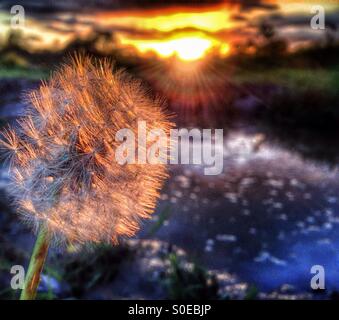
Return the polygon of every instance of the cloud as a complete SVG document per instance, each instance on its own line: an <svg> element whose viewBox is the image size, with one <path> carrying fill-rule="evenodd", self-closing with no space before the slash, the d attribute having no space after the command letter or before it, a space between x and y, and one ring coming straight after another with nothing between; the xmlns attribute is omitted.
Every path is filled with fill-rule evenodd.
<svg viewBox="0 0 339 320"><path fill-rule="evenodd" d="M279 14L269 15L264 18L264 20L269 22L276 26L276 27L293 26L309 26L310 24L311 19L314 15L305 13L306 14L295 14L285 15ZM335 27L339 28L339 10L335 11L329 12L326 15L326 19L325 19L327 27L331 27L331 28Z"/></svg>
<svg viewBox="0 0 339 320"><path fill-rule="evenodd" d="M226 2L231 3L239 4L241 8L242 11L245 11L255 9L260 9L273 10L278 9L278 6L268 1L262 0L231 0Z"/></svg>
<svg viewBox="0 0 339 320"><path fill-rule="evenodd" d="M114 0L116 1L108 0L87 0L85 6L83 0L60 0L56 1L52 0L1 0L0 9L5 9L7 10L13 5L19 4L24 6L28 14L65 12L66 11L70 12L92 10L115 10L131 8L155 8L176 6L201 7L209 5L215 5L224 3L227 4L235 4L240 6L241 10L245 11L250 9L261 8L269 10L277 8L276 5L264 0L199 0L201 1L193 0L173 0L159 1L155 2L154 0Z"/></svg>

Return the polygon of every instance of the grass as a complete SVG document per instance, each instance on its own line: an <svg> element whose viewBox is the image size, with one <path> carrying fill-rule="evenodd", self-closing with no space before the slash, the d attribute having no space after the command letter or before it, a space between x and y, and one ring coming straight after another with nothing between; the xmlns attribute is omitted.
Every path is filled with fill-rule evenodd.
<svg viewBox="0 0 339 320"><path fill-rule="evenodd" d="M16 67L1 66L0 64L0 79L20 78L32 80L38 80L43 79L48 77L49 73L48 71L40 68L21 67L15 66Z"/></svg>
<svg viewBox="0 0 339 320"><path fill-rule="evenodd" d="M339 65L330 67L313 69L309 68L254 68L242 71L234 75L234 80L236 84L241 85L256 85L254 86L267 85L276 86L278 90L274 90L262 97L269 108L264 112L265 118L270 123L275 125L290 126L296 128L324 130L331 130L337 127L337 122L339 118L339 93L338 89L339 77Z"/></svg>
<svg viewBox="0 0 339 320"><path fill-rule="evenodd" d="M338 89L339 79L339 64L331 67L313 68L296 68L288 67L262 68L254 67L241 71L234 75L234 82L240 86L254 86L253 93L257 94L255 87L259 87L259 97L265 102L265 107L261 111L256 121L262 126L265 132L271 139L288 148L297 151L305 158L332 164L337 164L339 154L336 141L339 134L338 122L339 118L339 93ZM267 85L272 88L271 92L260 90L261 85L264 89Z"/></svg>
<svg viewBox="0 0 339 320"><path fill-rule="evenodd" d="M244 70L234 75L234 81L238 84L252 83L259 84L267 84L267 83L285 87L297 91L302 91L311 89L328 92L332 94L337 93L339 80L339 65L330 69L319 68L319 69L284 68L262 69Z"/></svg>
<svg viewBox="0 0 339 320"><path fill-rule="evenodd" d="M172 253L168 257L170 265L170 269L169 273L164 281L167 288L168 298L172 300L214 300L219 299L218 291L219 287L216 278L208 273L203 267L195 263L189 268L181 264L180 260L176 254Z"/></svg>
<svg viewBox="0 0 339 320"><path fill-rule="evenodd" d="M147 236L150 237L154 236L158 231L163 226L165 221L169 219L171 215L171 211L170 206L167 205L159 214L158 219L155 223L151 225L150 229L148 232Z"/></svg>
<svg viewBox="0 0 339 320"><path fill-rule="evenodd" d="M62 278L70 285L72 293L74 297L79 297L87 291L91 290L97 285L104 283L108 283L114 279L120 267L122 262L131 257L130 252L128 247L123 245L113 247L109 245L100 244L100 245L92 247L95 248L95 252L90 251L70 256L64 263L62 275Z"/></svg>

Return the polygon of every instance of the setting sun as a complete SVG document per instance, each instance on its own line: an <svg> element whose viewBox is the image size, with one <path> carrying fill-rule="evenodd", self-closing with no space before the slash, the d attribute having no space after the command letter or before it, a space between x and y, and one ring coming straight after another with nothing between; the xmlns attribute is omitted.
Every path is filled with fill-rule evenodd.
<svg viewBox="0 0 339 320"><path fill-rule="evenodd" d="M140 10L136 10L128 12L124 11L112 13L101 13L95 17L107 26L122 28L116 34L119 48L126 49L134 49L134 54L146 55L150 53L155 53L158 57L163 58L176 57L182 61L193 61L201 59L213 52L223 56L229 55L230 45L222 34L226 30L232 27L232 23L230 17L236 6L213 6L202 9L192 9L185 8L186 11L180 12L179 7L169 10L161 9L144 11ZM132 33L128 30L132 29L139 31L136 33Z"/></svg>
<svg viewBox="0 0 339 320"><path fill-rule="evenodd" d="M166 40L145 40L122 38L120 40L121 45L130 45L136 48L140 53L146 53L151 51L157 53L160 57L167 58L172 56L176 56L180 59L184 61L192 61L197 60L201 58L206 54L208 50L212 48L214 44L214 40L207 37L195 35L188 36L182 35L184 36L179 36Z"/></svg>

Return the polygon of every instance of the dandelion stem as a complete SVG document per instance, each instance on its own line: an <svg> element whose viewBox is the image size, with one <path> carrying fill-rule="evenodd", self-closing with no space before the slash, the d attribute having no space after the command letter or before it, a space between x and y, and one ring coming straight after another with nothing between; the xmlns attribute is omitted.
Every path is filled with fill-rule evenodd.
<svg viewBox="0 0 339 320"><path fill-rule="evenodd" d="M35 300L38 284L39 286L41 272L43 268L48 252L51 237L50 233L46 227L42 225L39 230L33 251L30 261L23 289L21 293L20 300Z"/></svg>

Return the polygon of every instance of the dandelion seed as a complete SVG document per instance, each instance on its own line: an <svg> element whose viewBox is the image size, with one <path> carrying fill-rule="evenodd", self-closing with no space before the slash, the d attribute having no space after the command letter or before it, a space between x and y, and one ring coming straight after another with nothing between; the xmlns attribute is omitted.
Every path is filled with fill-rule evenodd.
<svg viewBox="0 0 339 320"><path fill-rule="evenodd" d="M132 78L121 70L112 71L112 65L107 61L97 63L86 57L75 56L72 61L53 74L52 78L38 89L29 93L27 99L30 107L19 123L18 129L4 130L0 146L6 157L10 160L13 179L11 193L16 202L24 220L31 225L34 230L39 231L21 295L21 299L34 299L52 235L56 239L77 245L89 242L100 242L117 243L120 237L133 235L138 231L140 219L149 218L154 209L163 182L167 175L165 164L133 164L119 165L115 157L115 151L119 144L115 139L116 133L121 129L129 129L137 133L138 121L146 121L149 130L156 129L168 133L172 125L164 111L162 100L150 96L139 81ZM153 142L146 140L147 145Z"/></svg>
<svg viewBox="0 0 339 320"><path fill-rule="evenodd" d="M37 90L30 92L27 99L31 107L20 121L17 130L10 129L3 132L1 147L11 162L13 181L11 192L25 221L29 223L35 230L43 223L56 238L77 243L96 242L116 243L121 236L132 236L138 230L140 219L149 217L155 206L159 191L166 176L166 165L142 164L119 165L116 161L114 152L120 142L115 142L115 134L119 129L128 128L136 132L138 121L146 121L149 129L161 129L168 132L172 125L164 111L161 99L151 97L143 87L140 81L133 79L121 70L112 71L112 65L106 61L97 63L86 57L75 57L71 63L65 65Z"/></svg>

